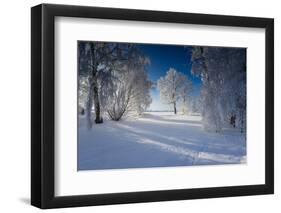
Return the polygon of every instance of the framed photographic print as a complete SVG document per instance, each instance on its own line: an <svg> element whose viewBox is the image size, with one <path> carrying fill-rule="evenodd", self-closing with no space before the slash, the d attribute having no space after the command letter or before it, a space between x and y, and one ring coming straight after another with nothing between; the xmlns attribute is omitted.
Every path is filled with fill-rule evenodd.
<svg viewBox="0 0 281 213"><path fill-rule="evenodd" d="M43 4L31 8L31 59L32 132L31 145L31 204L40 208L52 208L174 200L267 194L273 194L274 188L274 20L269 18L260 18L137 10Z"/></svg>

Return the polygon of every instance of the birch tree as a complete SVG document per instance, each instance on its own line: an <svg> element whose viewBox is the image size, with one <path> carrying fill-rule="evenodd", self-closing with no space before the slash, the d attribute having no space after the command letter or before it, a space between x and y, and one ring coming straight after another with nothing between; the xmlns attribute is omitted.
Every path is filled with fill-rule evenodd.
<svg viewBox="0 0 281 213"><path fill-rule="evenodd" d="M166 76L160 78L157 82L157 88L159 89L160 93L160 98L162 101L164 103L172 105L173 107L174 114L177 114L177 101L181 98L183 97L184 91L187 92L183 89L185 85L186 87L187 77L183 74L177 71L173 68L171 68L167 71ZM188 87L184 88L188 90Z"/></svg>
<svg viewBox="0 0 281 213"><path fill-rule="evenodd" d="M185 82L183 82L179 92L180 97L182 105L182 110L183 114L188 114L188 110L189 112L191 109L190 105L191 105L192 98L191 97L192 87L192 83L186 76L184 81Z"/></svg>
<svg viewBox="0 0 281 213"><path fill-rule="evenodd" d="M107 111L109 116L112 120L119 121L122 117L127 115L134 116L139 115L147 109L151 102L150 91L152 84L149 80L147 74L146 66L150 63L148 58L142 55L140 51L136 48L132 48L128 55L128 59L121 63L118 69L113 70L113 93L109 97L109 102L107 107Z"/></svg>
<svg viewBox="0 0 281 213"><path fill-rule="evenodd" d="M128 51L130 45L124 44L115 43L93 42L82 42L82 41L78 43L79 76L85 76L87 79L88 88L89 88L86 101L85 108L88 128L92 128L92 111L93 105L95 112L95 121L97 124L103 122L102 114L101 109L101 102L102 97L100 97L105 91L100 91L104 86L106 84L110 84L111 73L113 69L116 65L117 61L120 61L123 57L125 58Z"/></svg>
<svg viewBox="0 0 281 213"><path fill-rule="evenodd" d="M213 131L220 132L223 126L227 122L229 114L236 114L240 121L240 125L244 130L246 107L246 51L242 48L227 48L205 47L194 47L192 51L192 73L195 75L200 77L202 82L201 96L203 124L205 129Z"/></svg>

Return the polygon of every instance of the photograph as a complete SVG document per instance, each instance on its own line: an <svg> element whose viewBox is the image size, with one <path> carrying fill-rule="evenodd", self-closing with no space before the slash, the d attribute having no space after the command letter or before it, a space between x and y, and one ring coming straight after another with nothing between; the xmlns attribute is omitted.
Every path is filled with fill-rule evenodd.
<svg viewBox="0 0 281 213"><path fill-rule="evenodd" d="M208 4L202 12L196 10L162 10L156 5L157 10L131 7L97 6L52 4L44 3L31 7L31 27L30 36L31 47L30 104L31 108L30 173L30 204L42 209L122 204L187 200L274 194L274 157L274 79L274 18L252 13L242 14L229 11L222 15L219 11L210 11L213 4Z"/></svg>
<svg viewBox="0 0 281 213"><path fill-rule="evenodd" d="M161 9L157 3L148 7L135 7L128 5L72 5L39 3L31 7L29 24L30 48L9 48L13 50L31 49L31 61L27 59L31 74L28 78L30 97L23 99L30 100L30 144L28 154L30 158L29 175L30 179L30 204L41 209L46 209L121 204L143 203L187 200L217 198L275 194L274 182L275 171L274 158L275 119L274 103L274 31L275 13L262 14L257 10L247 10L247 14L229 11L222 14L212 3L200 5L201 11L197 8L175 9L172 5ZM18 112L10 108L19 104L8 104L9 112ZM262 207L276 206L274 202ZM173 202L173 211L179 202ZM253 205L247 201L249 211ZM220 208L225 211L228 203ZM17 45L29 43L17 41ZM10 119L14 125L17 119ZM198 209L197 201L193 209ZM27 113L16 113L23 116ZM15 97L8 92L8 96Z"/></svg>
<svg viewBox="0 0 281 213"><path fill-rule="evenodd" d="M158 44L123 43L117 42L85 41L77 41L78 87L78 142L77 146L78 150L77 170L96 170L165 167L238 164L247 163L246 137L246 48Z"/></svg>

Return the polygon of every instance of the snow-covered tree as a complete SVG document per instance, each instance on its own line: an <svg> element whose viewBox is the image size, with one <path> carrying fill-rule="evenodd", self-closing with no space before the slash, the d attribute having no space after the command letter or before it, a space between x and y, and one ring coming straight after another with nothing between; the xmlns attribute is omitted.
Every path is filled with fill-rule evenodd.
<svg viewBox="0 0 281 213"><path fill-rule="evenodd" d="M177 114L177 101L182 98L187 98L187 96L190 91L191 87L191 83L183 73L178 72L173 68L171 68L167 71L166 76L160 78L157 82L157 88L159 89L160 93L160 99L164 102L162 103L170 104L172 105L174 110L174 114Z"/></svg>
<svg viewBox="0 0 281 213"><path fill-rule="evenodd" d="M147 74L146 66L150 63L149 59L142 55L140 51L136 48L132 47L131 51L129 52L128 57L125 61L123 61L117 69L113 70L113 92L108 98L109 101L107 106L107 110L108 114L111 119L116 121L120 120L123 116L128 115L134 116L139 115L147 109L151 102L150 91L152 84L149 80Z"/></svg>
<svg viewBox="0 0 281 213"><path fill-rule="evenodd" d="M201 104L201 100L200 96L191 96L190 99L189 103L188 101L188 106L190 110L191 113L200 113L202 111Z"/></svg>
<svg viewBox="0 0 281 213"><path fill-rule="evenodd" d="M150 89L152 84L148 79L146 66L150 63L149 59L142 54L136 46L132 44L120 43L88 42L79 42L78 48L79 70L79 109L85 109L88 127L91 128L92 124L92 110L94 107L95 121L97 123L102 123L103 121L102 115L107 115L113 120L119 121L124 115L131 114L135 114L139 115L151 104Z"/></svg>
<svg viewBox="0 0 281 213"><path fill-rule="evenodd" d="M86 78L82 76L79 78L78 85L79 88L78 93L78 110L80 114L84 114L85 112L85 105L88 95L89 87L88 83L87 78Z"/></svg>
<svg viewBox="0 0 281 213"><path fill-rule="evenodd" d="M191 111L190 107L190 103L192 99L191 96L192 88L192 84L191 80L190 80L186 77L185 76L185 81L183 82L181 87L180 88L179 95L181 100L182 106L182 110L183 114L188 114L190 110Z"/></svg>
<svg viewBox="0 0 281 213"><path fill-rule="evenodd" d="M107 84L111 84L111 75L112 71L116 65L121 60L126 57L130 48L130 44L112 43L80 41L78 44L79 73L80 78L82 76L87 78L88 90L87 99L85 105L88 129L92 127L92 109L94 104L95 116L95 123L103 123L102 112L102 107L101 103L103 100L103 95L107 96L107 90L101 91L101 89L106 88Z"/></svg>
<svg viewBox="0 0 281 213"><path fill-rule="evenodd" d="M145 112L146 110L150 105L152 101L152 99L150 95L150 91L152 87L152 83L149 79L147 74L146 65L150 63L149 59L145 58L140 58L139 61L138 69L135 70L135 76L134 87L135 89L133 97L133 110L138 116Z"/></svg>
<svg viewBox="0 0 281 213"><path fill-rule="evenodd" d="M246 51L242 48L227 48L205 47L194 47L192 53L192 73L197 76L201 76L202 86L201 90L202 112L203 122L205 129L219 132L225 123L227 123L230 114L233 114L241 119L240 126L245 125L246 99Z"/></svg>

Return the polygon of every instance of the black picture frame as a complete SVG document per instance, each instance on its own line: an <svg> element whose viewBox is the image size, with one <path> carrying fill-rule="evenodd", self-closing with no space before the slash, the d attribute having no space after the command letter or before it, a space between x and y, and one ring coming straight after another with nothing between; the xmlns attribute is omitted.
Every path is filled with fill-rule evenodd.
<svg viewBox="0 0 281 213"><path fill-rule="evenodd" d="M147 202L205 198L215 198L220 197L270 194L274 193L274 20L269 18L262 18L216 15L171 12L121 9L95 7L42 4L31 8L31 204L42 209L51 208L69 207L114 204ZM55 112L54 57L54 21L57 16L69 17L92 18L138 21L172 23L247 27L254 28L264 28L266 33L265 64L266 105L265 152L265 184L258 185L232 186L205 188L152 191L121 193L65 196L56 197L54 194L55 185L54 154Z"/></svg>

